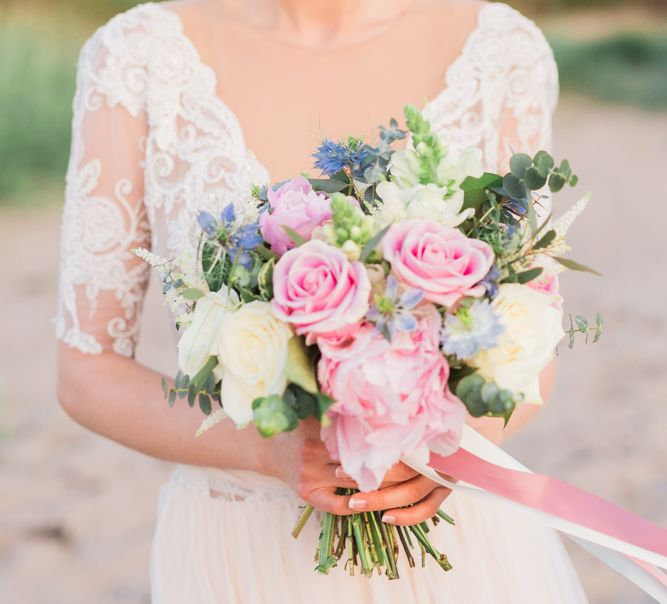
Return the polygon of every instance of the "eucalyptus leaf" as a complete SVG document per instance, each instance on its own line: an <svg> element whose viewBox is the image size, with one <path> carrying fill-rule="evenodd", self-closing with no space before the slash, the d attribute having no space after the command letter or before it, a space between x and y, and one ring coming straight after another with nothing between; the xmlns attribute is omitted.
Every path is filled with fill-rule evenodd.
<svg viewBox="0 0 667 604"><path fill-rule="evenodd" d="M552 173L550 177L548 182L550 191L553 193L556 193L562 190L566 183L566 179L559 173Z"/></svg>
<svg viewBox="0 0 667 604"><path fill-rule="evenodd" d="M546 179L551 171L555 166L555 162L552 156L548 152L541 150L536 153L534 160L535 166L540 175Z"/></svg>
<svg viewBox="0 0 667 604"><path fill-rule="evenodd" d="M531 190L536 191L542 188L546 184L547 180L546 176L542 176L536 168L532 167L527 169L524 176L524 181L527 187Z"/></svg>
<svg viewBox="0 0 667 604"><path fill-rule="evenodd" d="M172 389L169 391L168 398L168 403L171 408L175 403L176 401L176 394L177 396L176 390Z"/></svg>
<svg viewBox="0 0 667 604"><path fill-rule="evenodd" d="M512 174L519 179L523 178L527 170L531 167L533 163L533 159L528 155L523 153L519 153L512 156L510 160L510 169Z"/></svg>
<svg viewBox="0 0 667 604"><path fill-rule="evenodd" d="M503 186L508 195L515 200L521 200L525 198L527 194L526 187L522 181L512 174L508 174L503 177Z"/></svg>
<svg viewBox="0 0 667 604"><path fill-rule="evenodd" d="M576 315L575 318L575 322L577 326L582 333L587 333L588 331L588 322L585 316L581 315Z"/></svg>
<svg viewBox="0 0 667 604"><path fill-rule="evenodd" d="M200 410L206 415L210 415L212 410L211 400L208 394L202 392L199 395L198 399Z"/></svg>

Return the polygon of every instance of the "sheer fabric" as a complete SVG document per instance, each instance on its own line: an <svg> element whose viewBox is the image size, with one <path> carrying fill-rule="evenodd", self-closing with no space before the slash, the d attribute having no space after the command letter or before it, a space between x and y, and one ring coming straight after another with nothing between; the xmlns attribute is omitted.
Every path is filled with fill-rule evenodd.
<svg viewBox="0 0 667 604"><path fill-rule="evenodd" d="M268 183L268 173L247 148L239 121L216 92L217 74L201 60L178 15L159 4L143 4L111 20L86 43L80 55L62 233L59 311L55 319L57 337L88 355L108 351L132 357L137 340L142 301L148 278L147 266L132 253L135 246L149 247L166 258L185 250L194 260L197 235L196 213L245 199L252 184ZM307 602L317 594L318 601L354 601L481 603L585 602L585 598L558 536L509 511L484 509L484 505L454 494L447 504L459 522L458 528L443 527L441 537L458 570L446 576L438 569L407 571L399 582L352 580L339 568L329 577L317 577L311 570L317 528L313 522L297 543L287 535L299 503L283 483L256 473L179 467L162 491L152 564L153 601L162 604L189 602ZM443 90L425 109L436 130L449 135L455 150L473 145L482 148L488 169L506 164L510 150L532 152L551 143L551 118L558 96L557 74L552 52L537 26L510 7L498 3L482 5L477 25L458 57L447 70Z"/></svg>

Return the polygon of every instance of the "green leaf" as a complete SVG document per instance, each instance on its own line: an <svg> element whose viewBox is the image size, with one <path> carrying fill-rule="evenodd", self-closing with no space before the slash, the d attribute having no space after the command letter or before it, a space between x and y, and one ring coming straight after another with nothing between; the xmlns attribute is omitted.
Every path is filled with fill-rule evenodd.
<svg viewBox="0 0 667 604"><path fill-rule="evenodd" d="M532 167L525 171L524 180L526 185L530 190L535 191L539 190L546 184L547 180L546 176L542 176L536 168Z"/></svg>
<svg viewBox="0 0 667 604"><path fill-rule="evenodd" d="M473 417L480 417L488 414L488 404L483 400L481 392L486 382L479 374L474 373L461 379L456 387L456 395L466 406L468 410Z"/></svg>
<svg viewBox="0 0 667 604"><path fill-rule="evenodd" d="M211 400L208 394L202 392L199 395L198 399L200 410L206 415L210 415L212 410Z"/></svg>
<svg viewBox="0 0 667 604"><path fill-rule="evenodd" d="M199 371L191 380L190 382L195 388L200 389L204 384L212 373L213 369L218 365L218 360L216 356L210 356L205 364Z"/></svg>
<svg viewBox="0 0 667 604"><path fill-rule="evenodd" d="M516 277L519 284L524 284L528 283L532 281L541 275L543 271L543 267L537 267L532 269L531 269L518 273Z"/></svg>
<svg viewBox="0 0 667 604"><path fill-rule="evenodd" d="M533 163L533 159L528 155L523 153L519 153L512 156L510 160L510 169L512 174L519 179L523 178L527 170L531 167Z"/></svg>
<svg viewBox="0 0 667 604"><path fill-rule="evenodd" d="M187 395L188 399L187 401L190 408L193 408L195 405L195 401L197 393L196 389L191 385L188 390L188 391Z"/></svg>
<svg viewBox="0 0 667 604"><path fill-rule="evenodd" d="M503 186L505 190L510 197L514 199L520 200L525 198L527 194L526 188L523 182L512 174L508 174L503 177Z"/></svg>
<svg viewBox="0 0 667 604"><path fill-rule="evenodd" d="M273 272L276 261L275 256L263 264L257 275L257 282L258 288L263 300L270 301L273 296Z"/></svg>
<svg viewBox="0 0 667 604"><path fill-rule="evenodd" d="M163 394L166 398L168 395L168 383L165 377L163 376L161 380L161 383Z"/></svg>
<svg viewBox="0 0 667 604"><path fill-rule="evenodd" d="M550 172L553 168L555 166L555 162L552 156L547 152L543 150L539 150L536 154L534 158L534 163L537 170L540 175L546 179Z"/></svg>
<svg viewBox="0 0 667 604"><path fill-rule="evenodd" d="M182 293L182 297L187 300L195 301L201 298L205 295L202 291L196 288L188 288Z"/></svg>
<svg viewBox="0 0 667 604"><path fill-rule="evenodd" d="M281 225L281 227L290 239L298 246L299 246L306 242L306 239L289 226L285 225Z"/></svg>
<svg viewBox="0 0 667 604"><path fill-rule="evenodd" d="M556 231L552 229L552 230L547 231L543 237L538 241L537 241L533 247L533 249L542 249L547 247L553 242L557 235Z"/></svg>
<svg viewBox="0 0 667 604"><path fill-rule="evenodd" d="M587 333L588 331L588 322L585 316L581 315L576 315L575 318L575 324L576 322L578 328L581 333Z"/></svg>
<svg viewBox="0 0 667 604"><path fill-rule="evenodd" d="M569 180L569 179L571 175L571 167L568 159L563 159L560 165L559 170L559 171L565 179L565 180Z"/></svg>
<svg viewBox="0 0 667 604"><path fill-rule="evenodd" d="M579 177L576 175L572 175L571 179L570 177L569 185L572 187L576 187L579 181Z"/></svg>
<svg viewBox="0 0 667 604"><path fill-rule="evenodd" d="M596 327L594 336L593 343L597 343L602 335L604 325L603 318L600 312L596 312Z"/></svg>
<svg viewBox="0 0 667 604"><path fill-rule="evenodd" d="M464 179L459 187L465 192L469 192L479 190L483 190L494 187L499 187L502 183L503 178L499 175L494 173L485 172L481 177L475 177L469 176Z"/></svg>
<svg viewBox="0 0 667 604"><path fill-rule="evenodd" d="M584 272L588 272L602 277L601 273L600 273L593 269L575 261L570 259L556 256L552 257L563 266L567 268L572 270Z"/></svg>
<svg viewBox="0 0 667 604"><path fill-rule="evenodd" d="M558 173L552 173L550 177L548 182L550 191L553 193L556 193L562 190L562 189L566 183L566 179L562 175Z"/></svg>
<svg viewBox="0 0 667 604"><path fill-rule="evenodd" d="M168 398L168 403L171 408L175 404L176 398L176 394L177 396L176 390L172 389L169 391Z"/></svg>
<svg viewBox="0 0 667 604"><path fill-rule="evenodd" d="M371 238L364 246L361 252L360 257L360 262L364 263L370 257L377 247L381 240L387 233L391 225L388 225L382 229Z"/></svg>
<svg viewBox="0 0 667 604"><path fill-rule="evenodd" d="M330 179L308 179L311 185L315 191L331 194L346 190L349 186L349 182L345 182L335 178Z"/></svg>
<svg viewBox="0 0 667 604"><path fill-rule="evenodd" d="M318 405L318 418L324 425L328 422L324 421L327 419L326 415L329 409L334 403L334 399L323 393L319 392L316 394L316 398Z"/></svg>

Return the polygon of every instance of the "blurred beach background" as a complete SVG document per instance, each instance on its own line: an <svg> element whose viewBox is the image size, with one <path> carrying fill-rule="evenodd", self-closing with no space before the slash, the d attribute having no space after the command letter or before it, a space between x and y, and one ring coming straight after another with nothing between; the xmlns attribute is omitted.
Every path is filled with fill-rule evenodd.
<svg viewBox="0 0 667 604"><path fill-rule="evenodd" d="M55 345L50 320L56 305L58 239L68 147L76 57L80 45L104 20L136 3L125 0L0 0L0 269L2 293L0 307L0 601L27 604L148 603L148 562L159 488L170 467L92 435L68 420L55 399ZM555 156L568 158L582 178L578 191L563 194L555 212L562 211L588 188L594 192L593 202L571 232L577 259L602 271L602 279L567 273L562 280L568 311L592 316L599 310L607 323L602 340L595 345L578 342L573 352L561 346L557 393L532 426L506 444L509 451L532 468L589 489L663 525L667 525L667 255L667 183L667 0L648 2L616 2L601 0L519 0L510 3L532 16L548 35L560 67L562 95L555 122ZM583 551L569 546L592 604L638 604L652 601ZM149 294L139 359L168 372L175 366L159 330L161 303L154 284Z"/></svg>

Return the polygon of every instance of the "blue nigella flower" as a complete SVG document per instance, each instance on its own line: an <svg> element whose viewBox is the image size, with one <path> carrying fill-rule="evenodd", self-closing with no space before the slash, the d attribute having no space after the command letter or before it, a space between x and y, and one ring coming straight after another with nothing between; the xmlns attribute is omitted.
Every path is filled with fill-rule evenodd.
<svg viewBox="0 0 667 604"><path fill-rule="evenodd" d="M418 289L410 289L401 293L398 282L393 277L389 275L384 294L380 296L376 296L375 303L369 310L367 314L367 319L375 324L376 331L383 334L391 342L397 330L410 333L416 330L418 325L417 320L412 311L423 299L423 292Z"/></svg>
<svg viewBox="0 0 667 604"><path fill-rule="evenodd" d="M357 162L357 152L345 145L340 143L325 139L312 156L316 159L314 166L327 176L331 176L352 165Z"/></svg>
<svg viewBox="0 0 667 604"><path fill-rule="evenodd" d="M209 212L201 211L198 215L198 222L203 231L210 237L215 239L224 247L232 261L236 260L239 264L248 269L252 269L252 259L248 253L263 243L263 239L260 233L258 222L236 227L236 214L234 205L231 203L224 207L220 214L219 221Z"/></svg>
<svg viewBox="0 0 667 604"><path fill-rule="evenodd" d="M204 211L200 211L197 217L198 222L200 226L205 233L210 236L214 236L218 229L218 224L214 216L208 212Z"/></svg>
<svg viewBox="0 0 667 604"><path fill-rule="evenodd" d="M493 265L488 274L480 281L480 285L485 287L490 298L493 299L497 296L499 288L498 281L500 277L500 271L496 265Z"/></svg>
<svg viewBox="0 0 667 604"><path fill-rule="evenodd" d="M454 355L462 360L470 359L482 350L490 349L497 345L499 336L503 333L504 329L499 315L487 300L476 300L469 306L464 306L455 314L446 315L443 328L441 332L441 343L443 351L449 355Z"/></svg>

